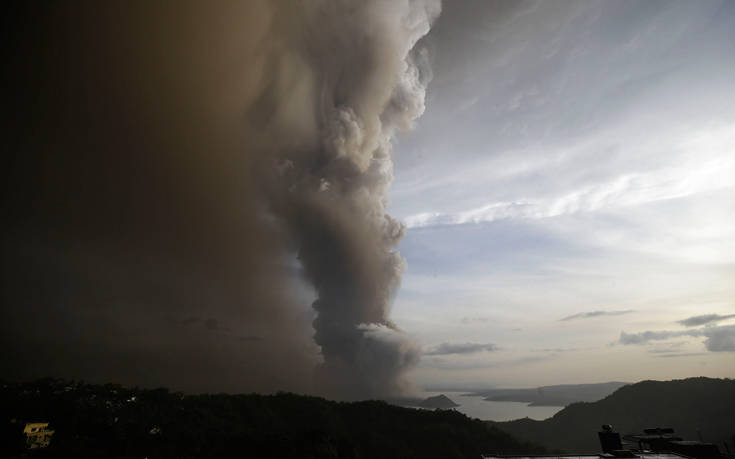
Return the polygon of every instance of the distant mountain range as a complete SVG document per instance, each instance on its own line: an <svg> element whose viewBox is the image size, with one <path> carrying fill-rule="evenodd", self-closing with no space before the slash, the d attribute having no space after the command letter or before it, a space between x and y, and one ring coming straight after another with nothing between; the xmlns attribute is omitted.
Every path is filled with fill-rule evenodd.
<svg viewBox="0 0 735 459"><path fill-rule="evenodd" d="M538 443L551 449L575 453L598 452L600 448L596 433L602 424L612 424L615 430L622 434L641 433L645 428L658 427L672 427L684 438L695 440L701 438L705 441L717 444L721 451L726 451L722 442L727 442L731 450L735 452L735 379L713 379L701 377L670 381L646 381L624 386L602 400L590 403L583 402L571 404L549 419L540 422L528 418L506 422L487 422L520 439Z"/></svg>
<svg viewBox="0 0 735 459"><path fill-rule="evenodd" d="M575 402L600 400L628 383L620 382L608 382L595 384L575 384L546 386L530 389L491 389L479 390L465 394L465 396L480 396L489 401L502 401L527 403L531 406L565 406ZM432 409L448 409L461 406L442 393L441 395L426 398L408 397L394 398L387 400L391 404L408 407L418 407Z"/></svg>
<svg viewBox="0 0 735 459"><path fill-rule="evenodd" d="M487 401L507 401L527 403L531 406L566 406L575 402L593 402L601 399L609 395L621 387L630 384L623 382L608 382L595 384L576 384L545 386L532 389L491 389L474 392L470 395L485 397Z"/></svg>

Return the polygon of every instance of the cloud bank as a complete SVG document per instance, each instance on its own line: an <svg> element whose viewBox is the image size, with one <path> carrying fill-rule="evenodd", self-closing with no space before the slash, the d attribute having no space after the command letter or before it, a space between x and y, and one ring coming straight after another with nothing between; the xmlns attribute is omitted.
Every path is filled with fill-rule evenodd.
<svg viewBox="0 0 735 459"><path fill-rule="evenodd" d="M404 218L405 225L410 228L486 223L506 219L543 219L578 213L637 206L664 200L683 197L703 192L726 189L732 186L728 178L735 169L735 161L727 157L727 153L735 141L735 133L726 131L722 136L721 145L717 145L721 156L705 162L693 161L685 166L670 167L651 172L622 174L611 179L607 182L584 186L564 194L547 198L522 198L511 201L502 201L492 202L473 208L452 213L432 212L424 212L411 215ZM672 149L694 150L692 145L672 145Z"/></svg>
<svg viewBox="0 0 735 459"><path fill-rule="evenodd" d="M598 317L603 316L614 316L628 314L634 312L634 310L621 310L605 311L600 310L596 311L585 312L574 314L560 319L560 321L566 321L578 319L582 319Z"/></svg>
<svg viewBox="0 0 735 459"><path fill-rule="evenodd" d="M660 331L647 331L636 333L631 333L621 332L619 339L619 343L625 345L647 344L652 341L660 341L682 336L699 337L705 337L704 344L707 350L713 352L735 352L735 325L729 326L711 326L698 329L671 331L666 330Z"/></svg>
<svg viewBox="0 0 735 459"><path fill-rule="evenodd" d="M472 354L480 352L489 352L498 350L498 348L495 344L487 343L452 343L444 342L425 351L424 355L436 356L441 355L451 355Z"/></svg>
<svg viewBox="0 0 735 459"><path fill-rule="evenodd" d="M681 320L676 322L687 327L691 327L704 325L718 322L735 317L735 314L726 315L712 314L693 316L686 319Z"/></svg>

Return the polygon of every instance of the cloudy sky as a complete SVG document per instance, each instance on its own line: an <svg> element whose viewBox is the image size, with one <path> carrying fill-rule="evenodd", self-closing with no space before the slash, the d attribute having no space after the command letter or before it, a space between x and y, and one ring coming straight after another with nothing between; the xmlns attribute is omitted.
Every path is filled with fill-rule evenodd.
<svg viewBox="0 0 735 459"><path fill-rule="evenodd" d="M412 133L399 137L395 149L395 179L390 192L390 212L409 226L399 250L409 263L393 308L393 320L420 340L425 355L410 376L422 386L526 385L617 380L664 379L699 375L735 377L735 96L735 3L727 1L553 1L446 1L437 23L422 42L431 56L434 78L428 89L425 113Z"/></svg>
<svg viewBox="0 0 735 459"><path fill-rule="evenodd" d="M5 111L9 113L0 254L0 378L25 380L49 376L192 391L269 392L288 390L348 399L402 395L415 388L513 386L708 376L735 377L735 51L735 1L644 1L394 0L189 2L138 2L20 3L7 15L10 79Z"/></svg>

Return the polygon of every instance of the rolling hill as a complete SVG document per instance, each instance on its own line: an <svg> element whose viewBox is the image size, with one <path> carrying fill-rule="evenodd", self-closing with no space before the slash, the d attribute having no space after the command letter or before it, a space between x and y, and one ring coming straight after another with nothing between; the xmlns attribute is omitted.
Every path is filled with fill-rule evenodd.
<svg viewBox="0 0 735 459"><path fill-rule="evenodd" d="M732 449L735 433L735 380L698 377L671 381L645 381L622 387L602 400L590 403L583 402L571 404L549 419L542 421L523 419L506 422L488 422L515 437L540 444L551 449L575 453L596 452L600 449L596 433L602 424L612 424L620 434L638 433L649 427L673 427L683 438L698 439L700 434L704 441L715 443L723 450L723 442L727 441Z"/></svg>
<svg viewBox="0 0 735 459"><path fill-rule="evenodd" d="M165 389L145 390L114 385L95 385L49 379L23 384L3 383L0 389L0 410L3 424L0 430L0 457L21 457L24 439L21 432L26 422L49 422L54 432L49 449L40 452L48 457L123 457L192 458L216 457L385 458L455 458L480 457L480 453L543 453L544 449L536 445L522 442L492 426L452 410L429 410L398 407L381 401L337 402L315 397L283 393L272 395L244 394L237 395L217 394L188 395L172 393Z"/></svg>
<svg viewBox="0 0 735 459"><path fill-rule="evenodd" d="M576 384L545 386L532 389L490 389L473 393L482 396L489 401L510 401L527 403L531 406L565 406L575 402L591 402L599 400L605 397L621 387L630 384L623 382L608 382L593 384Z"/></svg>

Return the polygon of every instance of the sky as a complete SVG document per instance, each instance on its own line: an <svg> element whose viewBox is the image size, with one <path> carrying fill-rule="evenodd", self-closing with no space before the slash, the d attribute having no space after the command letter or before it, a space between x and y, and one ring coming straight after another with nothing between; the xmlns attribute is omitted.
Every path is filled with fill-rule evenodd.
<svg viewBox="0 0 735 459"><path fill-rule="evenodd" d="M413 132L399 137L395 149L395 180L389 193L389 211L409 227L398 249L408 262L393 308L394 321L419 338L425 354L410 376L424 387L530 386L548 384L678 378L698 375L735 377L735 55L730 44L735 42L735 4L727 1L491 1L445 1L442 14L423 43L431 57L433 77L427 91L426 111Z"/></svg>
<svg viewBox="0 0 735 459"><path fill-rule="evenodd" d="M0 253L0 380L28 380L46 376L197 392L300 392L342 399L388 398L440 387L452 389L735 375L735 54L735 3L728 1L645 1L317 0L297 3L288 0L141 2L14 3L2 19L9 54L6 111Z"/></svg>

